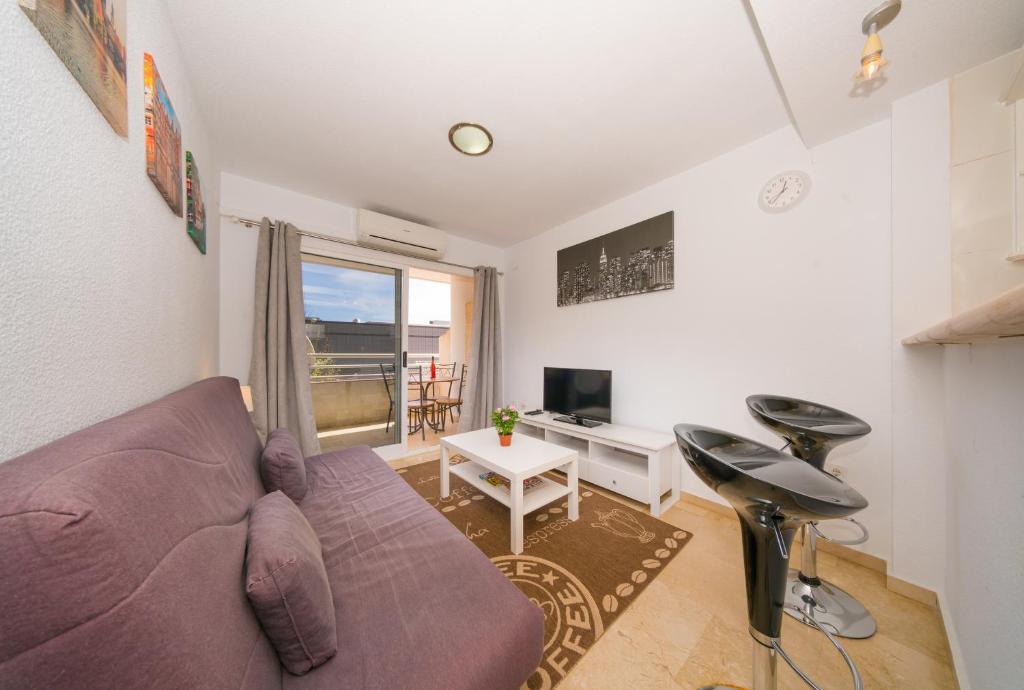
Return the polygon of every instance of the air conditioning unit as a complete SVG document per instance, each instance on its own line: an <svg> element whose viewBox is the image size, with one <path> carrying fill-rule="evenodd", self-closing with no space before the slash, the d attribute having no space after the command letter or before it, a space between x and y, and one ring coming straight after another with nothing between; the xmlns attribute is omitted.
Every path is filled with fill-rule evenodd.
<svg viewBox="0 0 1024 690"><path fill-rule="evenodd" d="M417 257L437 260L443 258L447 243L447 235L440 230L363 209L357 209L357 240L359 244L370 248L381 249Z"/></svg>

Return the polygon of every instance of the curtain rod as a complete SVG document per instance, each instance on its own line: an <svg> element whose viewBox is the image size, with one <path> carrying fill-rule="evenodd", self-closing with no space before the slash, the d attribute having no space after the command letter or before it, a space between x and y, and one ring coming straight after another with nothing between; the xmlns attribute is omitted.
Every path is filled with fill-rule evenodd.
<svg viewBox="0 0 1024 690"><path fill-rule="evenodd" d="M376 247L365 247L354 241L329 235L325 235L297 229L298 235L337 243L372 251L376 251L438 264L465 269L473 271L474 267L438 259L415 257L395 251ZM228 215L234 222L250 228L258 228L262 225L262 221L241 217L234 215ZM504 273L499 271L498 275L503 277Z"/></svg>

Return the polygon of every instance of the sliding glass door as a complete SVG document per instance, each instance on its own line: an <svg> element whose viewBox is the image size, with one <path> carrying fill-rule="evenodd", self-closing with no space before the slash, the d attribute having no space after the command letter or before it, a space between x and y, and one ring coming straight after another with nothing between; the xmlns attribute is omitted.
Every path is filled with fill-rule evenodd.
<svg viewBox="0 0 1024 690"><path fill-rule="evenodd" d="M404 448L405 377L403 369L403 269L304 254L302 271L305 323L314 411L321 447L324 452L359 445L369 445L382 451Z"/></svg>

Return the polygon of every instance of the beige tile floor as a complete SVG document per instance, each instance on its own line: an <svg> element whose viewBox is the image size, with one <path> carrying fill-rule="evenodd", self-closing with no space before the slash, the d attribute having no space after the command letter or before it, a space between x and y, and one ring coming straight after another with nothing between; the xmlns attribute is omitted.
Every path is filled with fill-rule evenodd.
<svg viewBox="0 0 1024 690"><path fill-rule="evenodd" d="M694 534L692 540L610 628L559 686L560 690L588 689L691 689L715 682L751 687L751 645L747 624L739 521L682 500L662 515L662 519ZM819 553L819 575L856 594L875 616L880 630L871 639L842 641L859 668L866 689L957 689L941 619L938 610L888 590L882 574L827 553ZM845 664L824 636L786 616L783 628L783 647L820 687L828 689L853 687ZM808 687L779 659L779 687L784 690ZM436 456L424 455L392 462L395 467L436 460ZM611 497L638 508L639 504L602 490Z"/></svg>

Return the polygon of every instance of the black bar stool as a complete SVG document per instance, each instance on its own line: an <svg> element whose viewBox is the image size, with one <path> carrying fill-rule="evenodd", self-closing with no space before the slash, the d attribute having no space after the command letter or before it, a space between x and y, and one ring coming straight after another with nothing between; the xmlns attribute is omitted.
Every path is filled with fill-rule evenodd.
<svg viewBox="0 0 1024 690"><path fill-rule="evenodd" d="M679 423L674 429L679 447L688 465L706 484L730 502L740 519L743 543L749 629L753 642L753 690L777 690L777 653L807 682L812 683L789 658L781 647L781 625L786 593L789 550L797 529L808 521L846 517L866 507L868 503L860 494L838 479L791 456L759 443L716 429ZM839 650L853 674L855 687L861 688L860 677L851 659L826 629L817 626ZM706 686L705 690L726 686Z"/></svg>
<svg viewBox="0 0 1024 690"><path fill-rule="evenodd" d="M754 395L746 399L748 409L754 419L787 441L791 454L822 470L829 452L837 446L867 435L872 429L866 422L845 412L813 402L780 396ZM802 535L801 568L789 570L789 586L787 590L787 614L809 625L808 617L814 616L816 622L829 628L833 634L850 638L868 638L876 632L876 622L866 608L849 593L818 577L816 565L816 544L818 537L846 545L862 544L869 537L866 528L854 519L847 518L862 530L860 538L844 541L827 537L818 531L813 521L804 526Z"/></svg>

